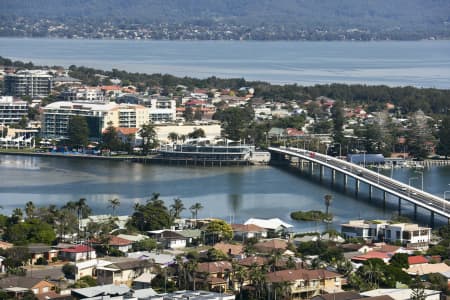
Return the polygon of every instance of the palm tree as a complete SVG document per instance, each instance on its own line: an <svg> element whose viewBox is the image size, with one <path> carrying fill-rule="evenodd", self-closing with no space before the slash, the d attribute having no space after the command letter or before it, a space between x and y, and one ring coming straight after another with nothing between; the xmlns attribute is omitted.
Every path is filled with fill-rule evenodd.
<svg viewBox="0 0 450 300"><path fill-rule="evenodd" d="M27 202L25 208L25 212L27 216L28 219L29 217L29 219L33 217L34 215L34 213L36 208L33 202L32 201L28 201L30 202Z"/></svg>
<svg viewBox="0 0 450 300"><path fill-rule="evenodd" d="M174 201L174 203L170 206L171 210L173 213L174 218L178 218L180 217L180 213L185 209L184 205L181 199L179 198L175 198Z"/></svg>
<svg viewBox="0 0 450 300"><path fill-rule="evenodd" d="M190 210L192 214L195 219L196 221L198 216L198 211L202 209L203 209L203 208L202 204L197 202L198 203L196 203L190 207Z"/></svg>
<svg viewBox="0 0 450 300"><path fill-rule="evenodd" d="M329 208L333 200L333 196L329 194L327 194L324 196L324 200L326 208L326 218L328 218L329 210Z"/></svg>
<svg viewBox="0 0 450 300"><path fill-rule="evenodd" d="M236 263L234 270L234 280L236 280L239 286L238 288L239 290L240 295L240 299L242 300L243 295L242 290L243 285L245 281L248 277L248 274L246 269L240 265L237 265Z"/></svg>
<svg viewBox="0 0 450 300"><path fill-rule="evenodd" d="M77 234L79 240L80 238L80 226L81 218L85 218L88 217L91 212L91 210L87 204L87 200L84 198L80 198L79 201L75 202L75 206L77 210L78 228L78 232Z"/></svg>
<svg viewBox="0 0 450 300"><path fill-rule="evenodd" d="M120 206L120 200L117 198L112 199L108 200L109 204L109 205L107 206L112 208L113 216L117 215L116 214L115 212L116 208Z"/></svg>
<svg viewBox="0 0 450 300"><path fill-rule="evenodd" d="M23 217L23 213L22 209L18 208L16 208L13 210L12 217L14 217L17 221L21 221Z"/></svg>
<svg viewBox="0 0 450 300"><path fill-rule="evenodd" d="M168 136L169 139L173 142L177 141L179 137L179 135L175 132L170 132Z"/></svg>

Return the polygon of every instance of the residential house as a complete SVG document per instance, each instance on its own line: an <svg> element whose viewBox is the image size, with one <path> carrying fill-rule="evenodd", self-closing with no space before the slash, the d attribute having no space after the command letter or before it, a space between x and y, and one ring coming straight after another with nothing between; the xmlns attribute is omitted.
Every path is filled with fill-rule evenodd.
<svg viewBox="0 0 450 300"><path fill-rule="evenodd" d="M385 240L392 242L399 242L410 247L414 247L421 250L427 250L429 243L431 239L431 228L419 226L418 224L400 223L395 224L390 224L386 225L385 230Z"/></svg>
<svg viewBox="0 0 450 300"><path fill-rule="evenodd" d="M232 268L232 264L228 261L218 261L214 262L205 262L197 264L197 272L199 277L202 281L207 283L210 290L222 292L226 292L228 287L228 280L230 279Z"/></svg>
<svg viewBox="0 0 450 300"><path fill-rule="evenodd" d="M351 300L360 299L363 297L358 293L356 292L346 291L345 292L331 293L330 294L318 295L311 298L311 300Z"/></svg>
<svg viewBox="0 0 450 300"><path fill-rule="evenodd" d="M81 278L81 277L88 276L96 277L96 271L98 267L103 267L112 263L113 262L105 260L97 259L93 259L85 261L77 262L73 265L75 265L75 276L74 280L77 280Z"/></svg>
<svg viewBox="0 0 450 300"><path fill-rule="evenodd" d="M132 249L133 241L116 236L112 236L114 235L110 236L108 243L108 247L109 246L122 252L125 253Z"/></svg>
<svg viewBox="0 0 450 300"><path fill-rule="evenodd" d="M150 237L154 238L161 244L166 248L175 249L185 248L186 247L188 238L187 238L175 231L167 230L157 230L153 231L149 231L148 233Z"/></svg>
<svg viewBox="0 0 450 300"><path fill-rule="evenodd" d="M151 274L151 268L152 264L149 260L131 259L126 259L101 267L97 267L97 282L100 284L124 284L128 286L131 286L134 279L146 273Z"/></svg>
<svg viewBox="0 0 450 300"><path fill-rule="evenodd" d="M95 250L91 247L87 245L77 245L71 247L60 250L59 255L62 260L75 261L94 259L96 258L96 254Z"/></svg>
<svg viewBox="0 0 450 300"><path fill-rule="evenodd" d="M76 299L80 299L91 298L101 296L107 299L110 298L107 296L121 296L129 294L131 290L128 286L121 284L122 285L110 284L105 285L100 285L92 287L76 289L72 289L71 294Z"/></svg>
<svg viewBox="0 0 450 300"><path fill-rule="evenodd" d="M172 293L168 293L163 295L158 295L145 298L145 300L186 300L190 299L201 300L234 300L236 296L233 294L228 294L221 292L216 292L200 290L194 291L177 291Z"/></svg>
<svg viewBox="0 0 450 300"><path fill-rule="evenodd" d="M54 249L52 249L49 245L43 244L31 244L27 246L29 252L31 256L30 261L31 264L35 264L39 261L37 260L43 259L47 261L50 261L58 256L58 250Z"/></svg>
<svg viewBox="0 0 450 300"><path fill-rule="evenodd" d="M413 293L412 289L405 288L403 289L376 289L360 293L364 298L362 299L370 299L364 297L376 297L380 296L389 295L392 299L397 300L407 300L412 299L411 296ZM442 292L434 290L424 289L424 294L422 299L429 300L438 300L442 299L441 296Z"/></svg>
<svg viewBox="0 0 450 300"><path fill-rule="evenodd" d="M246 224L248 225L240 224L231 224L231 226L233 230L233 239L238 240L244 241L250 238L254 238L258 239L267 237L267 230L254 224Z"/></svg>
<svg viewBox="0 0 450 300"><path fill-rule="evenodd" d="M270 254L274 252L280 252L284 253L288 246L288 242L286 240L280 239L270 239L272 240L267 240L259 242L254 245L254 247L258 252L263 253Z"/></svg>
<svg viewBox="0 0 450 300"><path fill-rule="evenodd" d="M409 266L418 265L423 265L428 264L428 259L421 255L416 255L418 256L409 256L408 258L408 262Z"/></svg>
<svg viewBox="0 0 450 300"><path fill-rule="evenodd" d="M369 259L373 259L375 258L383 260L386 263L388 263L392 256L392 254L387 252L373 251L371 251L364 254L358 255L351 257L352 262L361 263L368 260Z"/></svg>
<svg viewBox="0 0 450 300"><path fill-rule="evenodd" d="M212 247L215 249L222 252L232 258L239 258L243 257L244 253L244 246L241 244L233 244L222 242L218 243L217 243Z"/></svg>
<svg viewBox="0 0 450 300"><path fill-rule="evenodd" d="M185 229L183 230L178 230L175 232L186 238L186 242L187 246L195 246L201 244L202 244L202 231L198 229Z"/></svg>
<svg viewBox="0 0 450 300"><path fill-rule="evenodd" d="M28 291L32 291L35 295L39 295L50 292L51 290L55 289L55 285L45 280L38 278L34 278L26 276L9 276L0 280L0 288L5 291L9 294L17 295L17 293L20 295Z"/></svg>
<svg viewBox="0 0 450 300"><path fill-rule="evenodd" d="M293 299L303 299L312 297L320 294L324 292L341 292L341 279L342 275L322 269L320 270L313 270L299 269L297 270L285 270L268 273L266 277L267 282L272 285L287 282L289 285L289 290L290 294Z"/></svg>
<svg viewBox="0 0 450 300"><path fill-rule="evenodd" d="M154 252L143 251L139 251L137 252L127 253L127 257L130 258L138 259L143 260L148 260L162 268L166 267L174 263L175 261L175 255L162 253Z"/></svg>
<svg viewBox="0 0 450 300"><path fill-rule="evenodd" d="M378 240L381 234L382 234L382 230L387 223L387 221L377 221L355 220L351 220L345 224L341 224L341 231L342 235L346 238L361 238L365 240Z"/></svg>
<svg viewBox="0 0 450 300"><path fill-rule="evenodd" d="M449 272L450 270L450 266L444 263L437 263L435 264L418 264L412 265L406 270L405 270L408 274L413 275L418 275L422 276L423 275L427 275L433 273L442 273Z"/></svg>
<svg viewBox="0 0 450 300"><path fill-rule="evenodd" d="M269 232L267 233L275 234L284 233L288 231L289 229L293 227L294 226L285 222L284 222L278 218L266 219L250 218L243 224L246 225L253 224L265 229Z"/></svg>
<svg viewBox="0 0 450 300"><path fill-rule="evenodd" d="M132 283L132 288L135 290L146 289L151 288L151 282L156 276L156 274L146 273L145 273L132 280L134 281Z"/></svg>

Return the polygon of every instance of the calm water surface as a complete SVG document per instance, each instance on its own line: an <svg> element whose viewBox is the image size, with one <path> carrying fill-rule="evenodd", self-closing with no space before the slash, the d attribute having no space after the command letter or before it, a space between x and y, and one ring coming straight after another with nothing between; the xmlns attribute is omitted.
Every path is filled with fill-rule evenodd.
<svg viewBox="0 0 450 300"><path fill-rule="evenodd" d="M332 188L328 181L321 185L301 174L268 166L255 167L191 168L157 165L146 165L133 163L53 158L47 158L0 155L0 203L4 208L4 213L10 213L15 207L24 207L26 202L32 201L38 206L51 204L62 205L68 201L85 197L95 213L110 213L107 200L117 197L122 201L118 213L131 214L134 202L145 202L153 192L159 192L169 205L175 197L180 197L187 208L196 202L200 202L205 208L199 212L199 217L219 217L229 220L234 217L236 222L241 222L251 217L278 217L295 225L297 230L306 231L322 227L322 224L294 222L288 215L294 210L324 209L323 195L329 193L335 197L330 210L335 214L334 225L338 224L352 218L389 218L397 209L388 206L386 210L368 200L364 191L358 200L353 197L353 182L349 179L349 187L346 193L340 188ZM425 176L425 189L442 197L445 189L449 189L450 168L441 168L426 169ZM421 177L409 169L396 169L393 176L407 182L409 177ZM405 205L404 212L411 213L411 207ZM420 180L412 180L416 186L420 186ZM381 193L375 192L374 197L381 197ZM189 211L184 211L182 215L189 216ZM396 203L396 199L392 198L391 203ZM362 184L362 190L367 188ZM342 182L338 176L337 181Z"/></svg>
<svg viewBox="0 0 450 300"><path fill-rule="evenodd" d="M152 73L165 73L180 76L189 76L201 78L212 76L227 78L234 77L278 83L296 83L304 85L312 85L322 83L350 83L377 84L426 87L450 88L450 41L425 41L403 42L395 41L375 42L292 42L274 41L270 42L228 41L156 41L29 39L0 38L0 55L19 60L32 61L37 64L68 66L72 64L105 69L117 68L129 71Z"/></svg>

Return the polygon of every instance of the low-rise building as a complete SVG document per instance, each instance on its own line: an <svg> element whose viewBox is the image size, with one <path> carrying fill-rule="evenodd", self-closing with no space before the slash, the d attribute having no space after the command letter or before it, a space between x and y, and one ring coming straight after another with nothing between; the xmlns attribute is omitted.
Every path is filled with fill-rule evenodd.
<svg viewBox="0 0 450 300"><path fill-rule="evenodd" d="M28 103L25 101L19 99L15 99L11 96L0 96L0 125L7 125L16 124L21 121L23 117L27 117L28 111Z"/></svg>
<svg viewBox="0 0 450 300"><path fill-rule="evenodd" d="M127 259L112 263L112 264L97 268L97 282L102 285L107 284L116 284L114 285L124 284L131 287L133 280L137 278L143 274L151 274L151 268L152 264L149 260L131 259L127 258Z"/></svg>
<svg viewBox="0 0 450 300"><path fill-rule="evenodd" d="M76 245L76 246L65 248L60 250L59 253L61 260L76 261L94 259L96 258L96 254L95 250L91 247L87 245Z"/></svg>
<svg viewBox="0 0 450 300"><path fill-rule="evenodd" d="M244 225L248 225L252 224L265 229L269 232L272 233L280 233L288 231L289 229L293 227L293 225L287 223L278 218L267 219L249 218L244 224Z"/></svg>
<svg viewBox="0 0 450 300"><path fill-rule="evenodd" d="M268 273L265 278L269 284L276 284L285 282L289 284L289 293L293 299L307 299L325 292L337 292L341 291L341 279L342 275L325 270L313 270L300 269L296 270L285 270Z"/></svg>
<svg viewBox="0 0 450 300"><path fill-rule="evenodd" d="M254 224L246 224L248 225L240 224L231 224L233 231L233 239L238 240L244 241L250 238L260 239L261 238L266 238L267 236L267 230Z"/></svg>
<svg viewBox="0 0 450 300"><path fill-rule="evenodd" d="M56 287L54 284L40 278L34 278L26 276L9 276L0 280L0 288L8 293L15 294L19 291L19 294L29 291L33 292L33 294L38 295L44 294L49 292Z"/></svg>

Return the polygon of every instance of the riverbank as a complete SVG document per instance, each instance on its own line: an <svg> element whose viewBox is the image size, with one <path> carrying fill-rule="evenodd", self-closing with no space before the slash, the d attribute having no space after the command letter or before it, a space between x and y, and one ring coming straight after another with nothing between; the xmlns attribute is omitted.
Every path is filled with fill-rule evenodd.
<svg viewBox="0 0 450 300"><path fill-rule="evenodd" d="M83 159L104 160L127 161L132 161L140 157L137 156L101 156L85 154L61 153L39 152L35 152L19 150L13 150L7 149L9 150L0 149L0 155L13 155L24 156L47 157L69 158L76 159Z"/></svg>

